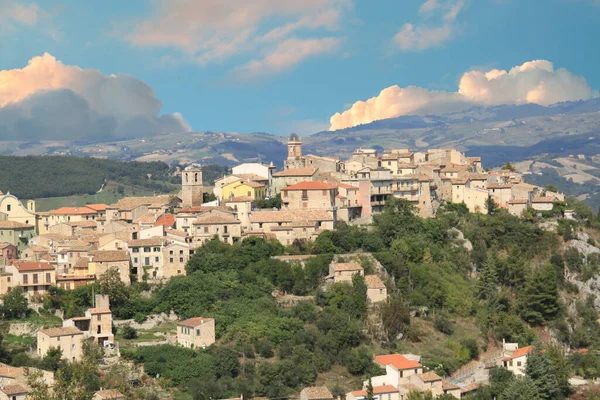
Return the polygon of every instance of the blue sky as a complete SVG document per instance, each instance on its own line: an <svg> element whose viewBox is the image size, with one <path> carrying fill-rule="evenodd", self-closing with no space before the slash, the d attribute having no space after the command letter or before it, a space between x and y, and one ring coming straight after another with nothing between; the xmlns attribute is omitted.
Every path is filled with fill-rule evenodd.
<svg viewBox="0 0 600 400"><path fill-rule="evenodd" d="M474 70L509 69L532 60L549 60L555 69L564 68L573 76L584 76L590 89L600 89L599 50L597 41L600 36L600 3L596 0L378 0L372 1L354 0L256 1L222 0L172 1L160 0L50 1L0 0L0 71L24 68L31 58L47 52L66 65L98 70L105 75L121 73L130 75L150 85L163 105L161 113L180 113L193 130L250 132L262 131L285 135L292 131L308 134L329 128L331 115L348 109L355 102L377 96L382 89L395 85L400 87L415 86L430 90L456 92L463 72ZM577 91L570 96L591 97L586 92ZM366 122L364 115L356 121Z"/></svg>

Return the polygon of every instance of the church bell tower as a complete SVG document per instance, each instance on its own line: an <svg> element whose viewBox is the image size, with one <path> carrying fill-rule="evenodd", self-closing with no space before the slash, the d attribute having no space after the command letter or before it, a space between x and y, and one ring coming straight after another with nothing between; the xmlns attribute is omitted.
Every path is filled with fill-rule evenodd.
<svg viewBox="0 0 600 400"><path fill-rule="evenodd" d="M202 171L200 166L196 165L192 165L187 167L186 167L182 173L182 206L185 208L202 206L203 201L203 190Z"/></svg>

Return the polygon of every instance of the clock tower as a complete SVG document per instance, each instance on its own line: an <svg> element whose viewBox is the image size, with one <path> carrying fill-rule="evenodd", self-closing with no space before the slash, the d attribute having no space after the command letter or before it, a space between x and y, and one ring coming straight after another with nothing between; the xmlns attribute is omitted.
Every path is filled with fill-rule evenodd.
<svg viewBox="0 0 600 400"><path fill-rule="evenodd" d="M288 149L288 159L293 159L302 157L302 142L300 138L296 133L292 133L289 138L288 141L287 145Z"/></svg>

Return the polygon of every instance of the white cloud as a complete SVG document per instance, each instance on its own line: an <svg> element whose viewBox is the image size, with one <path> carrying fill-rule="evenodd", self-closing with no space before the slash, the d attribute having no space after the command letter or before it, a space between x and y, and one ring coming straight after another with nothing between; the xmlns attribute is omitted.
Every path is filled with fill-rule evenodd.
<svg viewBox="0 0 600 400"><path fill-rule="evenodd" d="M153 15L135 24L137 28L125 35L126 40L137 46L174 48L201 64L221 62L230 58L242 56L250 59L254 53L265 54L278 52L285 43L298 37L305 41L329 39L331 32L339 30L343 11L351 7L353 0L252 0L199 0L195 1L179 0L157 0ZM303 57L295 57L295 63L302 61ZM328 34L322 35L325 30Z"/></svg>
<svg viewBox="0 0 600 400"><path fill-rule="evenodd" d="M131 76L122 74L104 76L100 71L66 65L47 53L30 60L27 66L21 69L0 70L0 138L50 138L81 139L103 137L147 136L162 133L189 131L190 127L179 113L159 115L162 104L148 84Z"/></svg>
<svg viewBox="0 0 600 400"><path fill-rule="evenodd" d="M281 72L286 69L290 68L298 63L302 60L316 55L330 52L339 46L340 40L339 38L303 39L291 38L277 45L277 47L263 58L259 60L255 60L241 67L236 71L241 78L252 78L258 76Z"/></svg>
<svg viewBox="0 0 600 400"><path fill-rule="evenodd" d="M555 70L551 62L544 60L534 60L512 68L508 71L495 69L486 72L475 70L464 73L460 81L458 90L454 92L440 91L431 91L425 88L392 86L384 89L377 96L364 101L358 101L345 111L334 115L330 119L330 130L342 129L382 119L398 117L404 115L420 115L459 111L474 105L489 105L534 103L546 106L558 102L593 98L599 96L598 92L590 87L585 78L574 74L563 68Z"/></svg>
<svg viewBox="0 0 600 400"><path fill-rule="evenodd" d="M423 50L439 46L451 39L457 33L456 19L464 6L464 0L427 0L421 6L419 10L420 14L430 18L434 16L441 21L437 24L423 24L405 23L400 30L394 37L395 44L402 50Z"/></svg>
<svg viewBox="0 0 600 400"><path fill-rule="evenodd" d="M0 21L16 22L25 25L35 25L41 16L46 13L35 3L24 4L19 2L0 0Z"/></svg>

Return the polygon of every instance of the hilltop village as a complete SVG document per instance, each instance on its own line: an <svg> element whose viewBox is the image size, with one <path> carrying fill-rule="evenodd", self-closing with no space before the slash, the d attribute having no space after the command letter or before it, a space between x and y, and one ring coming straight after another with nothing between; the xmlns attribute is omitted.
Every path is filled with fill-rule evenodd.
<svg viewBox="0 0 600 400"><path fill-rule="evenodd" d="M250 239L279 242L283 246L315 241L323 232L333 231L339 221L351 226L366 226L384 211L389 198L405 200L421 218L433 217L444 204L458 205L471 213L487 214L491 208L516 216L549 212L565 198L563 194L523 182L522 176L511 168L484 170L480 157L468 157L456 149L431 149L427 151L357 149L348 160L303 154L301 139L293 133L288 140L288 157L281 172L271 164L249 163L234 166L231 174L218 179L212 189L215 200L206 202L201 166L192 165L180 170L181 193L146 197L126 197L113 204L89 204L78 207L63 207L47 212L36 212L34 201L23 202L8 193L0 196L0 295L5 296L19 287L30 305L42 304L59 290L74 291L102 281L108 274L126 286L142 283L156 287L188 274L190 257L215 240L231 245ZM423 367L420 355L394 353L373 355L371 363L384 371L383 375L373 376L345 395L346 399L407 400L413 392L458 398L465 397L489 381L489 377L451 380ZM118 349L109 295L97 293L83 314L62 319L62 326L47 327L36 331L36 345L33 356L43 359L60 347L62 359L73 363L83 361L85 343L92 342L110 350ZM369 307L389 301L387 275L352 257L334 257L318 285L356 284L355 277L362 277ZM178 319L168 342L188 349L207 349L218 341L218 321L205 315L195 315ZM23 369L0 368L0 398L26 399L33 383ZM493 364L519 375L524 374L528 354L534 351L534 347L520 347L518 343L505 343L493 359ZM334 399L330 388L309 386L300 391L300 399ZM281 262L306 263L313 255L279 255L273 257ZM125 395L116 390L99 390L93 399L125 399ZM562 217L572 218L574 212L564 209Z"/></svg>

